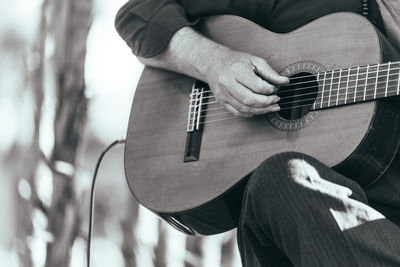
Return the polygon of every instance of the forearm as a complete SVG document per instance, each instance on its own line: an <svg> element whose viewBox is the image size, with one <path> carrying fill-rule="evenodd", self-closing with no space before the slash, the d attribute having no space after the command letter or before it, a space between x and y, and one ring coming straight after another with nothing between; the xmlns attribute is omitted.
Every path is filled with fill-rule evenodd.
<svg viewBox="0 0 400 267"><path fill-rule="evenodd" d="M203 81L207 81L207 77L209 72L210 64L213 64L213 59L217 59L221 54L228 51L229 49L205 37L198 33L190 27L184 27L176 32L171 40L167 49L162 53L156 56L148 58L138 57L141 62L148 66L166 69L177 72L199 79Z"/></svg>
<svg viewBox="0 0 400 267"><path fill-rule="evenodd" d="M279 110L279 106L276 103L280 100L275 94L276 86L286 84L289 80L275 72L264 59L250 54L230 49L214 42L199 34L189 27L185 27L176 32L170 42L166 50L160 54L149 58L138 57L145 65L166 69L188 75L208 83L209 87L213 92L216 99L235 115L250 116Z"/></svg>

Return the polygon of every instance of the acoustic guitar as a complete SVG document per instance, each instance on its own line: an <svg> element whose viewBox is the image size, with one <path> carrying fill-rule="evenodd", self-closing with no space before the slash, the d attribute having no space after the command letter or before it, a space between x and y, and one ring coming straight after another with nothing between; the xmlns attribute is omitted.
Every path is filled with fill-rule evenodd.
<svg viewBox="0 0 400 267"><path fill-rule="evenodd" d="M270 156L285 151L298 151L312 156L346 176L353 179L365 188L377 180L393 159L399 146L400 126L400 113L395 104L396 98L391 97L400 95L400 55L374 26L362 16L350 13L335 13L316 20L288 34L274 34L243 18L229 15L206 17L197 29L213 40L233 49L250 53L266 59L271 66L283 75L290 77L290 84L279 88L281 111L274 113L247 118L234 117L217 102L207 84L179 74L152 68L145 68L136 91L130 116L125 153L125 169L127 181L132 192L140 203L183 232L190 234L215 234L235 228L240 212L242 193L248 177L257 166Z"/></svg>

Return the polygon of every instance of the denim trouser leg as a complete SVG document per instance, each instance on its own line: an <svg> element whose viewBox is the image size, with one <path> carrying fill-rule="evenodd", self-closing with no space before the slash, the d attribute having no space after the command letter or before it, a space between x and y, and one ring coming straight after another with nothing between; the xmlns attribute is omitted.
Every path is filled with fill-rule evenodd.
<svg viewBox="0 0 400 267"><path fill-rule="evenodd" d="M303 154L291 152L276 155L268 159L260 165L250 177L245 191L242 206L242 211L238 228L238 241L244 267L273 266L400 266L400 229L388 220L380 213L367 205L367 199L365 193L357 183L341 175L314 159Z"/></svg>

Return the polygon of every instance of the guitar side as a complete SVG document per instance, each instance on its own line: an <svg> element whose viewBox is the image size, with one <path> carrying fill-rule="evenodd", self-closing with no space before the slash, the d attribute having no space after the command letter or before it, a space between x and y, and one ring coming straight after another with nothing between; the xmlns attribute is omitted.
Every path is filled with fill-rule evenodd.
<svg viewBox="0 0 400 267"><path fill-rule="evenodd" d="M359 170L380 174L393 156L394 152L390 153L398 144L392 143L389 137L399 133L398 118L396 111L389 107L374 102L339 108L320 112L318 119L306 128L292 132L284 132L273 128L263 116L246 119L238 118L205 127L199 161L183 163L187 135L186 130L189 96L194 79L167 71L146 68L139 83L133 103L129 124L125 154L125 167L127 180L133 194L144 206L157 213L173 224L190 226L194 231L204 234L211 234L224 231L234 227L241 201L240 196L245 184L245 177L250 173L267 157L283 151L294 150L314 156L329 166L337 166L338 170L351 175L353 164L364 161L366 155L371 156L368 147L385 152L376 154L379 164L363 166ZM201 28L202 32L216 41L235 49L251 53L267 59L276 70L280 71L294 62L310 61L317 62L327 69L333 69L381 62L383 59L379 35L370 24L358 16L346 14L336 14L322 18L288 34L280 35L272 33L244 19L232 16L220 16L207 19ZM385 127L389 122L392 129L387 137L382 138L376 128Z"/></svg>

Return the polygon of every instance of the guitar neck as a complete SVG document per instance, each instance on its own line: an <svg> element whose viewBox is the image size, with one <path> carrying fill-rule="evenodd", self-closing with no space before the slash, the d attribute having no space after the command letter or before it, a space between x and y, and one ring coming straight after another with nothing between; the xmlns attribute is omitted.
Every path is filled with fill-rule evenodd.
<svg viewBox="0 0 400 267"><path fill-rule="evenodd" d="M400 62L388 62L388 63L354 67L317 73L316 77L318 84L318 94L311 110L316 110L350 104L358 103L400 95Z"/></svg>

